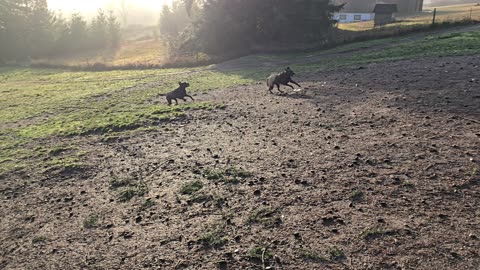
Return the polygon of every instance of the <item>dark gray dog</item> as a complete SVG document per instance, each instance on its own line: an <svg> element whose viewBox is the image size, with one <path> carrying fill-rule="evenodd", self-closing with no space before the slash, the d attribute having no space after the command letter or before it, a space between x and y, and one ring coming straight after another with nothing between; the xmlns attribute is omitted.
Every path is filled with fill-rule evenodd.
<svg viewBox="0 0 480 270"><path fill-rule="evenodd" d="M291 77L296 74L289 68L291 67L287 67L283 72L277 74L273 74L268 77L267 80L267 86L269 87L269 91L273 94L272 90L276 84L278 91L282 92L283 93L280 89L280 84L288 86L294 89L293 85L289 85L290 82L298 86L298 87L302 87L299 84L294 81L293 81Z"/></svg>
<svg viewBox="0 0 480 270"><path fill-rule="evenodd" d="M175 101L178 106L178 103L177 99L181 99L184 101L186 101L185 97L188 97L192 99L192 101L194 100L191 96L187 94L186 89L186 88L190 86L188 82L182 83L183 82L179 82L179 87L176 89L166 94L166 98L169 106L170 105L173 103L170 101L175 100Z"/></svg>

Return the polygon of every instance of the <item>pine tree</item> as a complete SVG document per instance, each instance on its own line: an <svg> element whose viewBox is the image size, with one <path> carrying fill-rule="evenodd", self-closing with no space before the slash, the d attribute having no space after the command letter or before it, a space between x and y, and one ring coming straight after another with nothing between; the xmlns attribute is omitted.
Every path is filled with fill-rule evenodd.
<svg viewBox="0 0 480 270"><path fill-rule="evenodd" d="M106 47L107 47L109 39L108 34L108 30L109 24L108 19L103 10L99 9L96 16L93 20L90 27L90 40L89 38L90 47L94 49L102 49Z"/></svg>
<svg viewBox="0 0 480 270"><path fill-rule="evenodd" d="M24 60L34 57L52 56L61 54L72 53L93 49L101 49L110 46L115 47L119 45L120 41L120 27L115 16L111 12L107 16L104 12L100 10L89 26L86 20L78 13L72 15L69 20L64 19L62 15L51 12L48 8L47 0L0 0L0 63L13 60Z"/></svg>
<svg viewBox="0 0 480 270"><path fill-rule="evenodd" d="M28 18L27 2L20 0L4 0L0 2L0 57L1 61L10 60L20 58L28 54L27 50L28 38L28 29L27 16Z"/></svg>
<svg viewBox="0 0 480 270"><path fill-rule="evenodd" d="M30 41L28 50L30 55L34 57L37 56L45 55L48 50L50 50L53 43L53 39L52 26L54 22L54 15L48 9L47 0L32 0L28 8L28 14L27 18L28 30L28 35L27 39Z"/></svg>
<svg viewBox="0 0 480 270"><path fill-rule="evenodd" d="M87 42L88 34L87 23L83 17L79 13L75 13L71 15L69 25L68 46L68 50L73 52L78 51L85 50L87 47Z"/></svg>
<svg viewBox="0 0 480 270"><path fill-rule="evenodd" d="M264 0L260 1L254 0L203 0L201 5L202 9L196 24L194 37L205 52L215 54L230 53L238 51L246 51L254 45L268 46L273 44L283 45L323 41L333 24L332 13L339 10L339 6L332 5L329 0ZM185 0L187 8L195 6L200 0Z"/></svg>
<svg viewBox="0 0 480 270"><path fill-rule="evenodd" d="M114 14L113 11L109 11L109 14L107 19L108 23L108 30L109 44L111 48L116 48L120 46L121 38L121 31L120 24Z"/></svg>

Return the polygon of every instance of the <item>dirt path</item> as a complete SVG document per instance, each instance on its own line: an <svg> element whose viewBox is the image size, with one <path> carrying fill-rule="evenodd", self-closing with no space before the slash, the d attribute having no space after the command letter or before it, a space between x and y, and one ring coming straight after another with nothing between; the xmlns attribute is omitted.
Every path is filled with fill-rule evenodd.
<svg viewBox="0 0 480 270"><path fill-rule="evenodd" d="M278 269L478 269L480 265L480 204L480 84L479 80L480 56L469 56L407 61L369 65L361 70L347 69L299 76L306 91L282 95L269 95L263 84L216 90L195 97L199 100L212 100L227 104L224 110L190 112L188 117L175 122L162 124L158 131L144 132L106 143L96 136L65 138L77 141L92 152L88 157L88 170L59 175L12 176L1 183L0 234L0 269L260 269L273 265ZM111 186L114 179L128 179L134 183L145 183L149 190L142 196L135 196L128 202L118 202L119 191ZM223 170L232 166L249 171L251 175L234 182L207 179L202 174L208 169ZM203 182L203 189L192 195L182 194L181 187L194 180Z"/></svg>

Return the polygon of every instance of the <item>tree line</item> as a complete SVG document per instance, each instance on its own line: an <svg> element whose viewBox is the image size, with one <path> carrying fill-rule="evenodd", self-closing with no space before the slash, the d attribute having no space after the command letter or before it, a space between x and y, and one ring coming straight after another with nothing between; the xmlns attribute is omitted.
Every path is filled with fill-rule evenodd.
<svg viewBox="0 0 480 270"><path fill-rule="evenodd" d="M18 59L45 57L63 55L85 51L99 49L114 48L119 45L121 36L120 25L115 15L111 11L107 13L100 9L94 19L89 22L80 14L76 13L72 14L69 18L65 18L61 13L57 13L50 11L46 0L0 0L0 63L6 61Z"/></svg>
<svg viewBox="0 0 480 270"><path fill-rule="evenodd" d="M255 47L282 46L288 46L294 44L306 44L326 40L330 30L335 23L333 19L333 13L341 9L343 5L335 5L329 0L176 0L172 7L165 6L160 16L159 25L162 38L166 39L176 46L178 50L194 50L201 51L211 54L225 54L248 50Z"/></svg>

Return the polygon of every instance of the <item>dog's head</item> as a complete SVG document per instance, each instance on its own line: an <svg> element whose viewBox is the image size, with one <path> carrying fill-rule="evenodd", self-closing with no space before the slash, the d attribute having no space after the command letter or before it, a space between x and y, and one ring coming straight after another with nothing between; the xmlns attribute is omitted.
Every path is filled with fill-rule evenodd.
<svg viewBox="0 0 480 270"><path fill-rule="evenodd" d="M293 72L294 71L289 68L291 67L287 67L286 69L285 67L285 71L287 75L292 76L296 74Z"/></svg>
<svg viewBox="0 0 480 270"><path fill-rule="evenodd" d="M180 86L180 87L185 88L189 87L191 85L187 82L185 82L181 83L183 82L178 82Z"/></svg>

